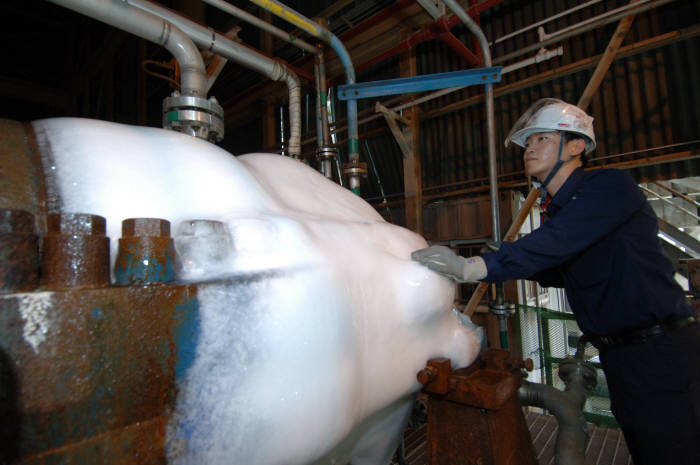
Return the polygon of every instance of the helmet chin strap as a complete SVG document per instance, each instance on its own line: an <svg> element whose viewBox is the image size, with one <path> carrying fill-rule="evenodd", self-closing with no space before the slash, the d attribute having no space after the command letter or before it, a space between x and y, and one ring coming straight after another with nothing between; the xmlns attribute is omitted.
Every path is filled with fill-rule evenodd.
<svg viewBox="0 0 700 465"><path fill-rule="evenodd" d="M564 133L560 132L560 143L558 149L557 160L555 164L543 182L539 183L542 190L542 198L545 199L547 194L546 188L549 183L564 163L561 159L564 143L565 137Z"/></svg>

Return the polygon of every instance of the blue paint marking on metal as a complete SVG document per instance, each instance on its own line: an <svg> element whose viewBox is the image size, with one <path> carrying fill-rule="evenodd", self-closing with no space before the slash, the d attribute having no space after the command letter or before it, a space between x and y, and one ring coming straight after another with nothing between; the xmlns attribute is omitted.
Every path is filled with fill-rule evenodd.
<svg viewBox="0 0 700 465"><path fill-rule="evenodd" d="M338 95L341 100L350 100L397 94L410 93L454 87L493 83L501 80L501 66L496 67L482 68L417 76L344 85L338 86Z"/></svg>
<svg viewBox="0 0 700 465"><path fill-rule="evenodd" d="M168 249L146 247L138 242L130 244L125 244L125 250L121 250L115 264L115 275L116 283L120 285L139 284L144 284L158 282L162 282L166 283L172 281L175 276L175 272L174 251L172 254Z"/></svg>
<svg viewBox="0 0 700 465"><path fill-rule="evenodd" d="M198 301L196 297L193 297L188 300L176 306L173 318L177 321L174 327L174 341L176 346L177 356L177 360L175 366L175 380L178 381L182 380L187 370L194 362L200 331L200 321Z"/></svg>

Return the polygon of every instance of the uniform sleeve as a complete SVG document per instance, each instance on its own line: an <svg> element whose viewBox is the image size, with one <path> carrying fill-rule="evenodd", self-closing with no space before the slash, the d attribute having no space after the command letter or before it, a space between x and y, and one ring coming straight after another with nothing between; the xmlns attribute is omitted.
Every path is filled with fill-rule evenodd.
<svg viewBox="0 0 700 465"><path fill-rule="evenodd" d="M549 287L564 288L565 284L561 273L558 269L554 268L550 268L536 273L533 275L526 278L531 281L536 281L540 286L545 288Z"/></svg>
<svg viewBox="0 0 700 465"><path fill-rule="evenodd" d="M626 222L637 210L643 206L646 199L629 174L616 170L603 170L591 174L585 179L580 190L561 208L553 218L534 231L515 242L502 244L499 250L482 256L487 266L488 274L484 281L489 282L497 282L514 279L526 279L563 263Z"/></svg>

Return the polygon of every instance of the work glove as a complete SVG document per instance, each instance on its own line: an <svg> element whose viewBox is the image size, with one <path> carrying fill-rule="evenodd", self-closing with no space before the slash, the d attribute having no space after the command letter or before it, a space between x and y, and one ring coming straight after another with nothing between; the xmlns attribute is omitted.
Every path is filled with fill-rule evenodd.
<svg viewBox="0 0 700 465"><path fill-rule="evenodd" d="M415 251L411 255L412 259L443 275L452 279L458 282L476 282L486 277L487 271L485 263L480 256L465 258L458 255L449 248L444 246L432 246Z"/></svg>

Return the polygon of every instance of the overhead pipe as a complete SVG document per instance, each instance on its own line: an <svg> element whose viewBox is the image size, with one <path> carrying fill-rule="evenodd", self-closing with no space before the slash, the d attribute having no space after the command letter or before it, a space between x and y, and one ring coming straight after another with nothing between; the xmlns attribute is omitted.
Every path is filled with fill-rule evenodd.
<svg viewBox="0 0 700 465"><path fill-rule="evenodd" d="M223 0L202 0L206 3L263 30L279 38L280 39L314 55L320 54L319 48L303 40L298 38L279 28Z"/></svg>
<svg viewBox="0 0 700 465"><path fill-rule="evenodd" d="M559 18L567 15L579 10L595 4L600 2L603 0L593 0L576 6L546 18L542 20L527 26L521 29L514 31L499 38L492 42L491 45L497 44L508 39L516 36L547 23Z"/></svg>
<svg viewBox="0 0 700 465"><path fill-rule="evenodd" d="M181 78L181 93L196 96L206 96L206 86L207 82L205 67L198 49L182 30L167 21L130 6L127 2L115 2L108 0L48 0L54 3L115 27L165 47L177 60L180 68Z"/></svg>
<svg viewBox="0 0 700 465"><path fill-rule="evenodd" d="M214 97L206 99L209 86L205 68L200 52L190 38L177 26L162 18L129 5L127 1L119 2L104 0L50 0L55 3L163 46L172 53L178 62L180 70L180 90L163 100L163 127L214 142L222 139L224 133L223 110Z"/></svg>
<svg viewBox="0 0 700 465"><path fill-rule="evenodd" d="M259 6L312 35L328 43L334 50L339 57L345 72L347 85L356 83L355 71L349 54L338 38L326 28L275 0L251 0L251 2ZM360 184L360 176L367 173L366 167L359 160L359 151L357 105L357 99L347 99L348 129L349 161L344 170L349 179L349 188L359 196Z"/></svg>
<svg viewBox="0 0 700 465"><path fill-rule="evenodd" d="M606 25L616 21L626 16L640 13L669 3L675 0L641 0L635 3L626 5L616 9L608 11L598 16L583 21L551 34L546 34L542 41L536 43L499 57L494 60L494 64L502 63L519 56L536 50Z"/></svg>
<svg viewBox="0 0 700 465"><path fill-rule="evenodd" d="M147 0L124 0L120 3L128 3L167 20L179 28L201 48L221 55L232 61L262 74L275 81L285 82L289 91L290 136L289 143L289 154L297 157L301 151L301 83L297 75L281 63L251 49L235 42L221 34L205 27L166 8Z"/></svg>

